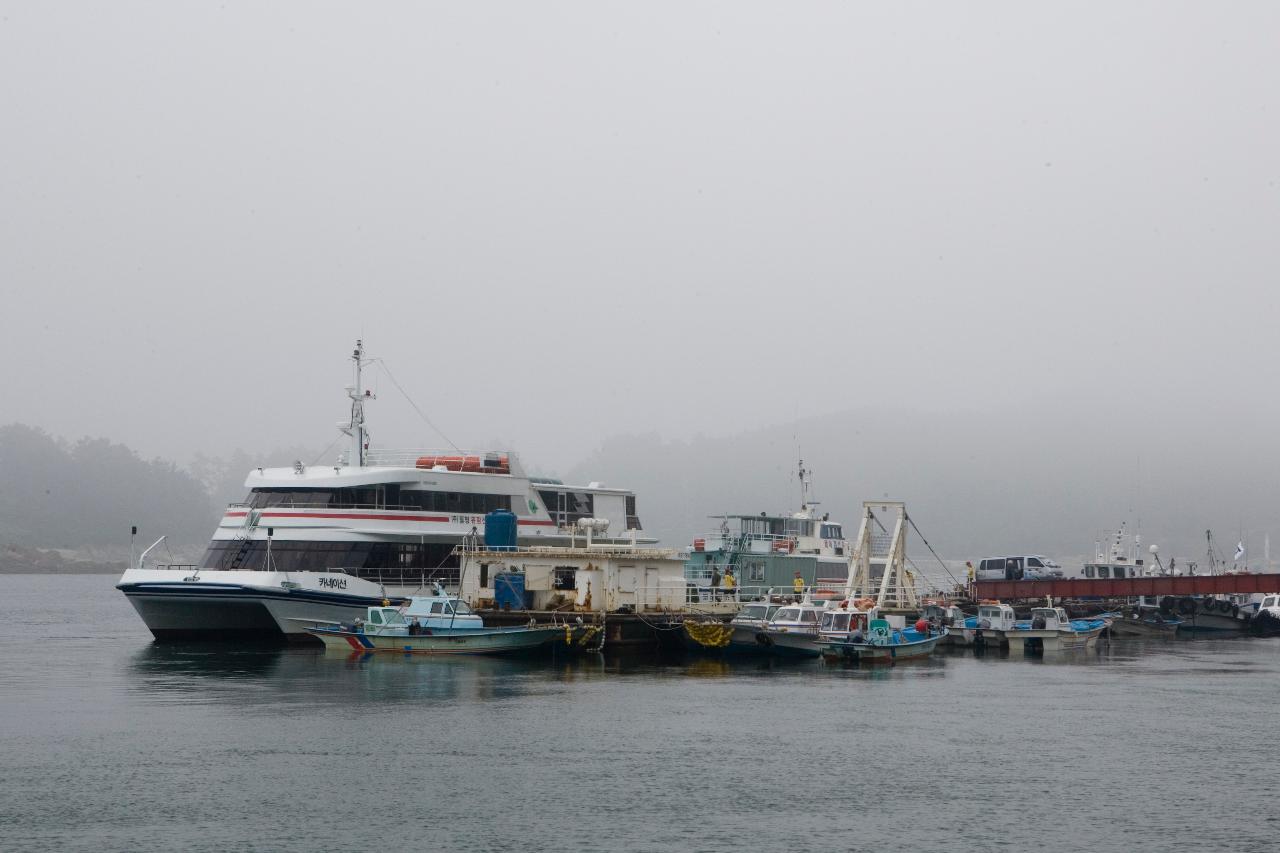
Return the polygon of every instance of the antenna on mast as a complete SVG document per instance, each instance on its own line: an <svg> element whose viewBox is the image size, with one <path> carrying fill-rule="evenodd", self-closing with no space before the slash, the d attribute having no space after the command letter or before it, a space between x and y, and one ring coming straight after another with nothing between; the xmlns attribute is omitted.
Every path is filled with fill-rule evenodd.
<svg viewBox="0 0 1280 853"><path fill-rule="evenodd" d="M349 423L339 425L339 429L352 439L351 452L347 463L360 467L365 466L369 444L369 434L365 427L364 402L374 398L373 394L362 386L362 367L365 362L362 339L358 339L351 357L354 363L353 374L354 383L346 389L351 402L351 413Z"/></svg>

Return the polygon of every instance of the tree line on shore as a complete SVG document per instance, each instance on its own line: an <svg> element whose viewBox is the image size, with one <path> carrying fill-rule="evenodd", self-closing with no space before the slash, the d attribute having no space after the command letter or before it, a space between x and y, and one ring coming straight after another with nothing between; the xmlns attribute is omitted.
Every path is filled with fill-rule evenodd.
<svg viewBox="0 0 1280 853"><path fill-rule="evenodd" d="M31 426L15 423L0 428L0 544L26 549L77 549L100 546L128 546L131 526L138 525L147 543L164 534L174 543L201 544L207 541L221 506L244 497L243 481L248 470L262 461L253 461L241 450L225 458L197 455L188 469L163 459L144 459L129 447L100 438L63 439Z"/></svg>

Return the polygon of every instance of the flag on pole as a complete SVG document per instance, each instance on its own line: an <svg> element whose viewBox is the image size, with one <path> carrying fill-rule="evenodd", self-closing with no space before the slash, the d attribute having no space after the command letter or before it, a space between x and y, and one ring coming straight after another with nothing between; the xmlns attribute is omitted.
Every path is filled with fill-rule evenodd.
<svg viewBox="0 0 1280 853"><path fill-rule="evenodd" d="M1245 548L1242 541L1238 543L1234 558L1235 561L1239 561L1245 553Z"/></svg>

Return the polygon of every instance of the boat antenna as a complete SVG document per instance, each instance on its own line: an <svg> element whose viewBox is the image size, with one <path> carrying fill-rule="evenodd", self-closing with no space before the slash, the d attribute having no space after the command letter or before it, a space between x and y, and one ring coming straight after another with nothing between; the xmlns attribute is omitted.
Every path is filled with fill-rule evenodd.
<svg viewBox="0 0 1280 853"><path fill-rule="evenodd" d="M352 443L348 463L357 467L365 467L369 445L369 433L365 426L364 405L366 400L374 399L374 395L362 385L362 367L369 362L364 358L363 341L358 338L352 355L354 379L353 384L346 389L351 400L351 412L349 425L339 425L341 431L351 437Z"/></svg>
<svg viewBox="0 0 1280 853"><path fill-rule="evenodd" d="M385 372L388 378L427 426L442 438L457 452L463 452L459 446L440 430L427 416L414 400L395 378L385 360L381 358L372 359Z"/></svg>
<svg viewBox="0 0 1280 853"><path fill-rule="evenodd" d="M465 575L468 557L468 552L477 548L479 536L477 528L473 526L469 534L464 536L463 543L464 548L460 568L457 595L457 601L449 605L451 615L449 627L452 631L456 618L458 605L462 600L463 579ZM446 594L446 602L448 601Z"/></svg>
<svg viewBox="0 0 1280 853"><path fill-rule="evenodd" d="M810 492L812 488L812 471L805 468L803 458L799 458L798 477L800 483L802 500L801 505L801 510L806 511L812 506L816 506L818 502L810 500Z"/></svg>

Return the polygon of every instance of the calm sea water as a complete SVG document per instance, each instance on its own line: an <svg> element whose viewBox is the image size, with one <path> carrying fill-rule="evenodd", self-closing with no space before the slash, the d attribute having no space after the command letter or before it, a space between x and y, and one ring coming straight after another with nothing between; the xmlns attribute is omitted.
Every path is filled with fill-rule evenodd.
<svg viewBox="0 0 1280 853"><path fill-rule="evenodd" d="M1036 662L957 654L870 672L809 661L791 665L634 659L528 662L377 657L364 661L311 649L244 650L155 645L110 576L0 576L0 848L7 850L338 850L591 851L970 850L1136 850L1177 845L1192 850L1277 850L1280 765L1272 751L1280 689L1280 639L1109 644L1098 651Z"/></svg>

